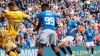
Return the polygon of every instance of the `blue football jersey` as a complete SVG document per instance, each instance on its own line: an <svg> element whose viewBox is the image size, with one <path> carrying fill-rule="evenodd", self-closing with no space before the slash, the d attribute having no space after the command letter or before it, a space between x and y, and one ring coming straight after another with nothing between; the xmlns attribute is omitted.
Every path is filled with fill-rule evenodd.
<svg viewBox="0 0 100 56"><path fill-rule="evenodd" d="M67 36L71 36L75 37L76 31L73 31L71 34L70 32L72 29L77 28L78 28L78 26L76 22L71 20L67 25Z"/></svg>
<svg viewBox="0 0 100 56"><path fill-rule="evenodd" d="M94 30L89 30L88 28L85 32L86 38L86 42L90 42L94 40Z"/></svg>
<svg viewBox="0 0 100 56"><path fill-rule="evenodd" d="M47 29L56 30L56 29L55 25L57 20L58 20L56 14L50 11L46 11L48 10L41 12L38 16L39 22L41 23L41 27L44 29L42 30Z"/></svg>

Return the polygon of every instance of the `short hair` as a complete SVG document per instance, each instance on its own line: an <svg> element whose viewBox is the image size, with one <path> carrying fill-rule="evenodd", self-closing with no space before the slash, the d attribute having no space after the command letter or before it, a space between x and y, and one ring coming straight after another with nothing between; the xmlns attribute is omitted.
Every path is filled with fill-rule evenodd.
<svg viewBox="0 0 100 56"><path fill-rule="evenodd" d="M49 4L48 3L44 3L40 6L43 7L49 7Z"/></svg>
<svg viewBox="0 0 100 56"><path fill-rule="evenodd" d="M69 12L68 11L65 15L65 17L68 16L70 17L71 16Z"/></svg>
<svg viewBox="0 0 100 56"><path fill-rule="evenodd" d="M12 1L8 3L8 6L16 6L16 3L13 1Z"/></svg>

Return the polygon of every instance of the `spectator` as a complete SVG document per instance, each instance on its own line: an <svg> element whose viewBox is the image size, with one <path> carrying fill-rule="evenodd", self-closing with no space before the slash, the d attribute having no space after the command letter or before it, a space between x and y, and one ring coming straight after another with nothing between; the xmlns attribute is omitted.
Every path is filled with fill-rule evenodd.
<svg viewBox="0 0 100 56"><path fill-rule="evenodd" d="M66 0L65 4L66 2L66 8L69 8L71 4L69 0Z"/></svg>
<svg viewBox="0 0 100 56"><path fill-rule="evenodd" d="M98 33L100 33L100 22L97 27L98 27Z"/></svg>
<svg viewBox="0 0 100 56"><path fill-rule="evenodd" d="M25 40L26 44L26 47L30 47L31 46L30 42L31 44L31 38L28 34L28 36Z"/></svg>
<svg viewBox="0 0 100 56"><path fill-rule="evenodd" d="M84 33L85 29L83 25L83 23L80 23L79 27L78 32L82 34Z"/></svg>
<svg viewBox="0 0 100 56"><path fill-rule="evenodd" d="M86 16L86 13L83 11L80 12L80 16L83 20Z"/></svg>
<svg viewBox="0 0 100 56"><path fill-rule="evenodd" d="M56 31L59 42L61 39L61 31L59 26Z"/></svg>
<svg viewBox="0 0 100 56"><path fill-rule="evenodd" d="M99 22L97 23L100 23L100 13L98 13L95 19Z"/></svg>
<svg viewBox="0 0 100 56"><path fill-rule="evenodd" d="M96 35L94 40L96 45L99 46L100 46L100 34L97 35L97 37Z"/></svg>
<svg viewBox="0 0 100 56"><path fill-rule="evenodd" d="M21 44L21 39L20 35L17 35L16 40L15 38L15 43L19 48L22 47Z"/></svg>
<svg viewBox="0 0 100 56"><path fill-rule="evenodd" d="M79 31L76 35L76 40L75 38L76 44L76 46L83 46L83 42L81 41L83 41L83 37Z"/></svg>
<svg viewBox="0 0 100 56"><path fill-rule="evenodd" d="M24 35L25 33L21 30L20 29L18 33L20 36L22 41L23 38L24 40Z"/></svg>
<svg viewBox="0 0 100 56"><path fill-rule="evenodd" d="M35 47L36 45L36 41L37 41L35 36L33 35L32 35L30 43L31 44L30 47Z"/></svg>
<svg viewBox="0 0 100 56"><path fill-rule="evenodd" d="M22 48L26 48L26 43L24 38L23 40L22 38L21 43Z"/></svg>

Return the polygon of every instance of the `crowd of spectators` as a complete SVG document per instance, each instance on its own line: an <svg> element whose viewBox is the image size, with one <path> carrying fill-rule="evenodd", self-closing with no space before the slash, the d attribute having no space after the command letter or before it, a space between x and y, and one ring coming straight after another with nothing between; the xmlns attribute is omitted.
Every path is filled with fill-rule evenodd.
<svg viewBox="0 0 100 56"><path fill-rule="evenodd" d="M65 19L66 19L65 15L66 13L70 13L71 17L71 20L73 20L77 23L79 27L76 33L75 41L72 41L76 43L72 45L75 46L85 46L85 41L83 35L85 34L83 34L86 29L89 27L87 27L90 23L93 27L93 30L95 30L95 34L94 41L95 45L98 45L99 47L100 43L100 0L14 0L16 3L20 11L22 11L35 22L38 24L37 20L38 22L37 16L41 11L41 4L44 3L48 3L50 6L50 10L55 13L57 14L59 21L59 23L57 27L56 34L57 32L57 38L58 36L57 40L58 44L65 36L66 38L66 32L67 26L66 28L67 23ZM34 47L38 46L37 42L38 44L39 35L41 31L41 27L39 31L33 31L34 27L32 24L25 20L22 21L24 22L22 22L19 30L18 31L18 35L14 42L16 43L18 47L23 47L21 48L30 47ZM0 13L4 13L8 11L8 4L10 0L1 0L0 3ZM5 19L5 21L4 22L0 21L0 29L7 29L8 25L6 24L10 23Z"/></svg>

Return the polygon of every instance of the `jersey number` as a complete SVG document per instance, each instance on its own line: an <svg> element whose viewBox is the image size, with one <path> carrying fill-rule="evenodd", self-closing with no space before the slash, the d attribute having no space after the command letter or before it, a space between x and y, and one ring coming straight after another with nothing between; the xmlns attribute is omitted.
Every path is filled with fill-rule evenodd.
<svg viewBox="0 0 100 56"><path fill-rule="evenodd" d="M45 17L45 21L47 25L55 25L55 21L53 17Z"/></svg>

